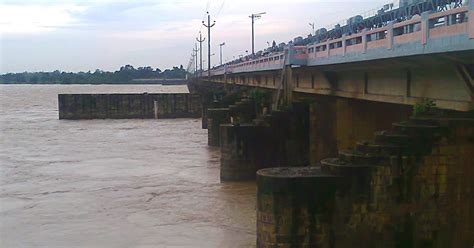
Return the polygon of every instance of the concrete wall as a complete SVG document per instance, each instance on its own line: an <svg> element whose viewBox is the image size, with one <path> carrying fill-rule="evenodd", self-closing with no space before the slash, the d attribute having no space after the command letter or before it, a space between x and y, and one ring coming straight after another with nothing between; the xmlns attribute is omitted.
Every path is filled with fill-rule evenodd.
<svg viewBox="0 0 474 248"><path fill-rule="evenodd" d="M201 101L199 95L191 94L58 94L59 114L59 119L71 119L75 120L80 119L148 119L155 118L155 103L156 101L157 113L158 118L197 118L201 116Z"/></svg>
<svg viewBox="0 0 474 248"><path fill-rule="evenodd" d="M382 103L343 98L319 96L314 98L310 106L309 143L310 141L310 165L317 165L321 159L337 155L338 150L354 148L357 142L373 135L377 131L385 130L390 128L393 122L408 119L412 111L410 106L394 104Z"/></svg>
<svg viewBox="0 0 474 248"><path fill-rule="evenodd" d="M472 179L474 170L472 168L474 161L471 154L474 149L474 123L470 122L451 123L447 134L440 141L433 145L430 152L423 156L394 156L388 161L382 162L371 168L366 178L364 190L357 195L352 193L335 200L337 212L332 218L334 222L325 226L333 230L336 237L332 247L353 247L354 241L366 247L470 247L474 242L474 197L472 197L474 186ZM326 239L325 243L332 242Z"/></svg>

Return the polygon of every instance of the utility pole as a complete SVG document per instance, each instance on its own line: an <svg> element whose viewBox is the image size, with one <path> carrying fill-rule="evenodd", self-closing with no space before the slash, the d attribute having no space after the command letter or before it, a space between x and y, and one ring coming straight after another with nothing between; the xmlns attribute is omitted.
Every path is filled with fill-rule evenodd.
<svg viewBox="0 0 474 248"><path fill-rule="evenodd" d="M266 14L266 12L262 12L262 13L253 14L250 16L249 16L252 20L252 55L256 54L255 53L255 43L254 45L255 41L255 37L254 26L255 20L261 19L262 15Z"/></svg>
<svg viewBox="0 0 474 248"><path fill-rule="evenodd" d="M191 54L191 58L188 66L189 69L188 72L191 73L195 74L195 70L191 70L193 69L192 67L194 66L194 62L195 56L194 49L193 49Z"/></svg>
<svg viewBox="0 0 474 248"><path fill-rule="evenodd" d="M211 61L211 29L215 24L216 23L215 20L211 26L210 16L209 12L207 12L208 16L208 21L207 26L204 21L202 22L203 26L205 26L208 30L208 79L210 79Z"/></svg>
<svg viewBox="0 0 474 248"><path fill-rule="evenodd" d="M219 43L220 49L220 63L221 67L223 63L222 60L222 56L223 52L222 54L222 48L225 44L225 42L224 42L220 44Z"/></svg>
<svg viewBox="0 0 474 248"><path fill-rule="evenodd" d="M312 28L312 35L315 35L315 23L309 23L309 24Z"/></svg>
<svg viewBox="0 0 474 248"><path fill-rule="evenodd" d="M202 38L202 35L200 31L199 34L199 38L197 38L195 39L199 42L200 46L199 50L200 52L200 73L199 73L202 78L202 73L203 69L202 65L203 61L202 56L202 44L205 40L205 38Z"/></svg>
<svg viewBox="0 0 474 248"><path fill-rule="evenodd" d="M198 72L197 74L198 70L198 66L197 56L198 54L196 53L200 50L197 49L197 44L195 44L195 49L193 49L193 56L195 59L195 74L197 77Z"/></svg>

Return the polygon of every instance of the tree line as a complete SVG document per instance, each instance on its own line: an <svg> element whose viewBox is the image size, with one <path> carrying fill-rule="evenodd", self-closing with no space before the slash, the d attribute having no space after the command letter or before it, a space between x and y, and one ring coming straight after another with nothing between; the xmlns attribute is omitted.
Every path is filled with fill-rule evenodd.
<svg viewBox="0 0 474 248"><path fill-rule="evenodd" d="M130 65L125 65L118 70L113 72L103 71L98 69L93 72L92 71L75 73L69 72L62 72L57 70L52 72L33 72L11 73L0 75L0 83L3 84L128 84L139 83L132 80L137 79L181 79L186 77L186 71L183 66L175 67L162 71L158 68L154 69L151 66L135 68Z"/></svg>

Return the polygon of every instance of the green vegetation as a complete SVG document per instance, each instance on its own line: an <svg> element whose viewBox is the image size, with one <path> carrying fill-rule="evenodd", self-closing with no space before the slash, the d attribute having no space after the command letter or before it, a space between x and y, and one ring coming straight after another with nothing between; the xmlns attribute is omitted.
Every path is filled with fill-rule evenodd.
<svg viewBox="0 0 474 248"><path fill-rule="evenodd" d="M413 108L413 111L412 116L415 117L419 117L429 115L434 113L437 108L435 103L434 100L425 98L422 98L420 102L416 103Z"/></svg>
<svg viewBox="0 0 474 248"><path fill-rule="evenodd" d="M98 69L94 72L80 72L76 73L68 72L61 72L57 70L53 72L33 72L11 73L0 75L0 84L123 84L140 83L131 80L138 79L158 79L185 78L186 72L182 65L179 67L173 67L173 69L168 69L164 71L150 67L140 67L136 69L130 65L122 66L118 71L112 72L106 72Z"/></svg>

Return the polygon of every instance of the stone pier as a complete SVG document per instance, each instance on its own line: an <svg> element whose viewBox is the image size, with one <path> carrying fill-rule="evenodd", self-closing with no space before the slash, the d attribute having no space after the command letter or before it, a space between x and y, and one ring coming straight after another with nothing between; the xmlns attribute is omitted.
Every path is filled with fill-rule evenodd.
<svg viewBox="0 0 474 248"><path fill-rule="evenodd" d="M390 128L392 123L402 120L407 120L412 112L412 106L350 99L321 96L317 98L311 98L310 108L309 129L309 153L310 165L318 165L320 160L337 155L339 150L353 148L357 142L371 136L376 131L382 130Z"/></svg>
<svg viewBox="0 0 474 248"><path fill-rule="evenodd" d="M274 167L285 167L306 166L309 161L309 147L308 130L309 108L308 104L294 103L291 110L285 111L276 111L256 119L254 103L248 100L238 101L235 105L229 106L231 116L234 118L234 125L221 125L220 132L221 158L221 180L225 181L229 179L235 181L242 177L240 175L242 170L247 171L253 176L243 177L246 180L255 178L255 174L258 169ZM213 131L209 131L209 139L210 145L218 134ZM232 170L236 173L235 177L231 176Z"/></svg>
<svg viewBox="0 0 474 248"><path fill-rule="evenodd" d="M250 99L246 98L244 98L231 105L229 105L230 115L236 124L237 123L252 123L255 118L256 118L256 109L254 101Z"/></svg>
<svg viewBox="0 0 474 248"><path fill-rule="evenodd" d="M320 95L316 96L301 92L285 93L286 98L277 109L264 114L257 107L262 104L244 98L225 105L233 123L221 124L218 135L211 127L209 135L211 145L219 135L221 152L221 181L257 180L258 188L257 219L257 247L467 247L474 245L474 200L473 166L474 140L474 113L440 109L421 117L411 117L416 106Z"/></svg>
<svg viewBox="0 0 474 248"><path fill-rule="evenodd" d="M321 161L322 167L308 168L283 168L265 169L258 172L257 237L258 247L450 247L470 247L474 241L474 217L472 210L474 206L473 160L474 144L474 121L472 117L419 118L393 123L390 130L375 132L372 140L363 140L356 143L352 149L339 149L337 158L328 158Z"/></svg>
<svg viewBox="0 0 474 248"><path fill-rule="evenodd" d="M265 169L258 171L257 182L258 187L257 192L257 247L330 247L333 242L331 235L332 229L330 216L334 213L335 207L336 192L345 188L344 178L333 174L323 173L320 168L300 167L292 168L277 168Z"/></svg>
<svg viewBox="0 0 474 248"><path fill-rule="evenodd" d="M207 109L207 118L209 120L205 123L207 123L208 135L208 145L210 146L219 147L220 145L220 125L222 124L226 124L230 123L230 115L229 108L215 108L211 109Z"/></svg>
<svg viewBox="0 0 474 248"><path fill-rule="evenodd" d="M195 94L152 94L145 93L141 94L61 94L58 96L59 114L59 119L68 119L72 120L89 119L142 119L165 118L199 118L201 115L201 103L200 96Z"/></svg>
<svg viewBox="0 0 474 248"><path fill-rule="evenodd" d="M264 161L265 149L266 149L264 135L266 127L249 124L240 124L236 125L230 124L220 125L220 136L221 158L220 175L221 181L239 181L254 180L256 177L256 172Z"/></svg>

